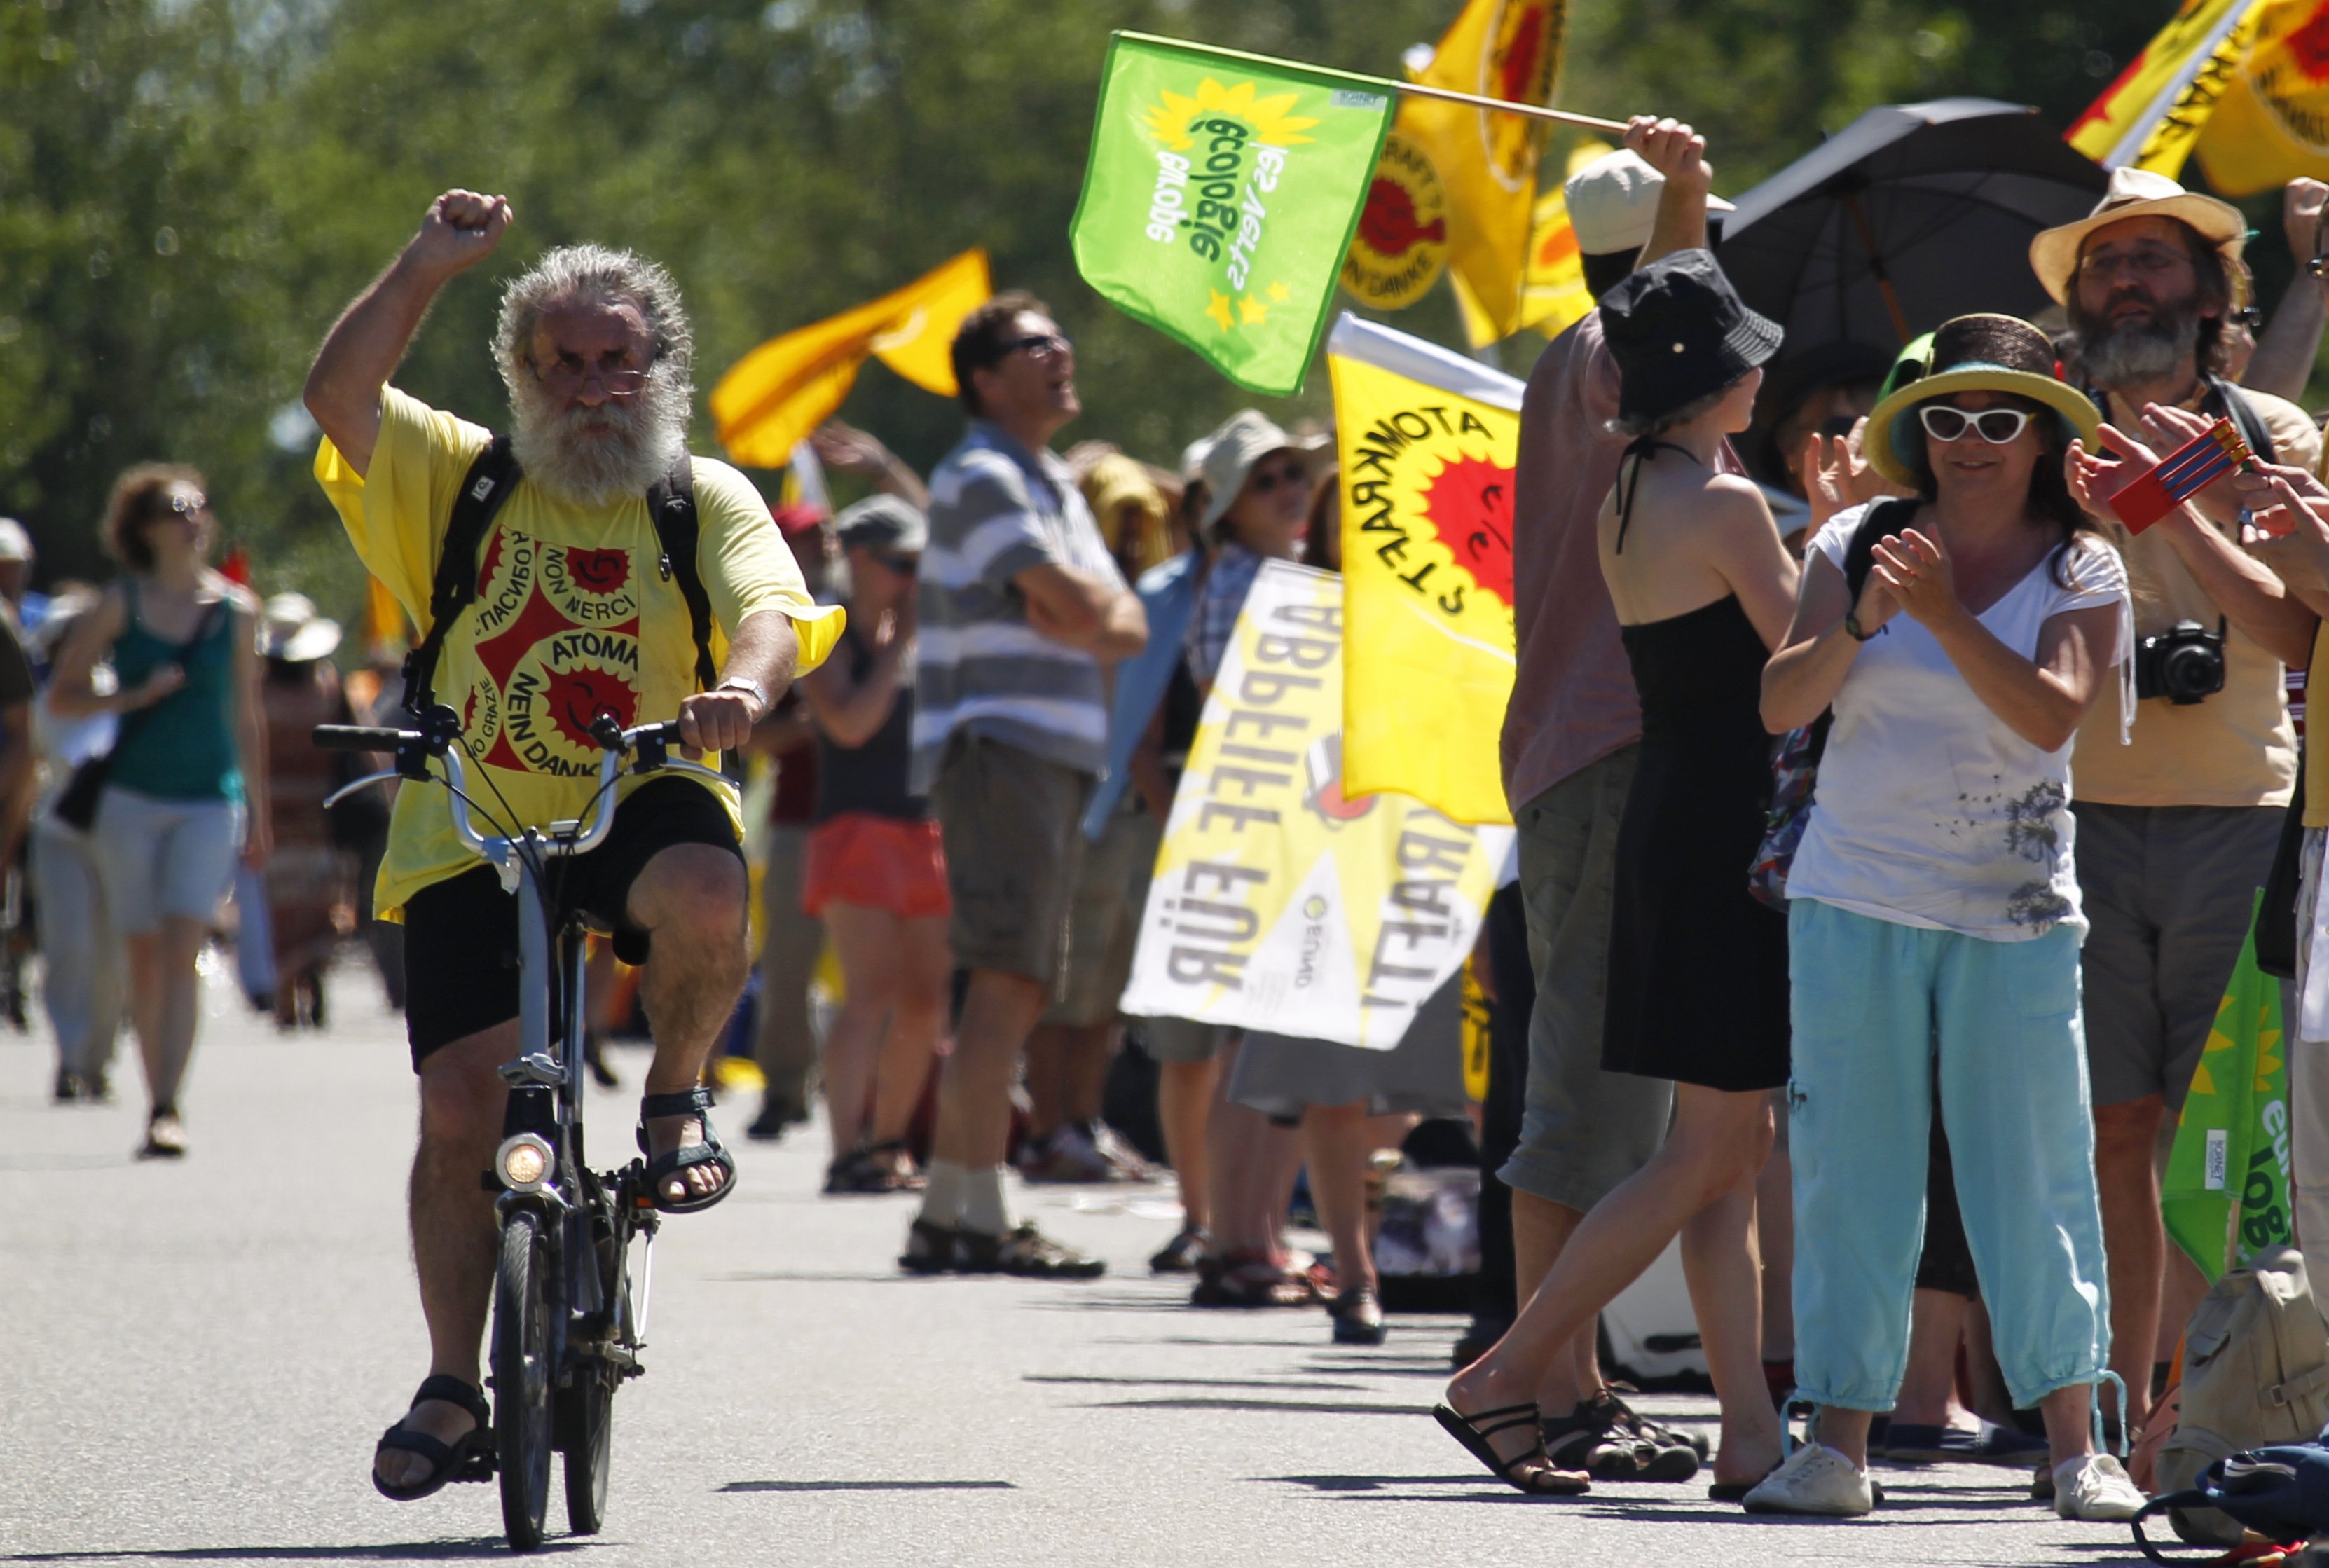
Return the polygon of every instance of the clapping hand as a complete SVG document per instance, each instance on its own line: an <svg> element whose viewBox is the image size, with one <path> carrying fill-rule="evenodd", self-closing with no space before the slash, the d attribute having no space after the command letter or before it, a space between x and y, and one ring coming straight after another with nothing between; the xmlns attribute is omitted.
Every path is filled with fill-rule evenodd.
<svg viewBox="0 0 2329 1568"><path fill-rule="evenodd" d="M1827 438L1815 430L1808 438L1801 471L1811 509L1811 529L1815 533L1837 514L1849 507L1889 497L1904 497L1913 493L1887 480L1867 458L1865 446L1866 417L1862 417L1844 436Z"/></svg>
<svg viewBox="0 0 2329 1568"><path fill-rule="evenodd" d="M1912 527L1897 535L1889 535L1875 545L1870 581L1872 586L1880 582L1905 613L1930 629L1965 613L1955 591L1953 564L1938 542ZM1862 630L1872 630L1863 617Z"/></svg>
<svg viewBox="0 0 2329 1568"><path fill-rule="evenodd" d="M2251 511L2253 526L2248 543L2252 554L2283 581L2315 597L2329 595L2329 488L2301 467L2258 462L2232 477L2232 486Z"/></svg>

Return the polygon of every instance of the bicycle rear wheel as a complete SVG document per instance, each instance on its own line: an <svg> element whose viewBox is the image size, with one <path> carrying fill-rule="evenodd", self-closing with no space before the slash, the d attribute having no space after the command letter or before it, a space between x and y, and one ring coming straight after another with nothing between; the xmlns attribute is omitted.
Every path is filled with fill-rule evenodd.
<svg viewBox="0 0 2329 1568"><path fill-rule="evenodd" d="M502 1506L506 1537L513 1551L530 1552L541 1546L547 1505L552 1440L553 1384L552 1318L554 1265L537 1215L522 1208L506 1215L496 1283L491 1352Z"/></svg>

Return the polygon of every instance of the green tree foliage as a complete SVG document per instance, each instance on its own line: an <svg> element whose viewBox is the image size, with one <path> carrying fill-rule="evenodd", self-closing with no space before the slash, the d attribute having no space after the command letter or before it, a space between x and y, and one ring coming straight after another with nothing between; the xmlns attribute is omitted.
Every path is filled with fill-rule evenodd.
<svg viewBox="0 0 2329 1568"><path fill-rule="evenodd" d="M1066 251L1107 32L1127 26L1384 74L1454 18L1455 0L0 0L0 506L25 518L42 545L44 575L99 571L91 528L117 468L142 458L193 461L208 470L229 532L253 543L262 588L297 585L351 614L360 578L308 470L314 441L295 404L308 355L337 311L394 254L436 192L457 184L510 195L518 221L493 264L448 288L398 379L416 394L484 423L504 418L505 398L486 354L498 284L548 246L584 238L635 247L671 265L696 313L702 386L757 342L881 293L972 244L988 248L998 281L1049 298L1076 341L1087 412L1069 438L1103 437L1163 463L1246 400L1178 346L1116 314L1080 286ZM2001 0L1574 0L1561 101L1593 112L1672 111L1710 130L1721 189L1740 191L1872 104L1969 92L2032 103L2067 124L2166 14L2167 0L2070 10ZM925 467L959 433L957 411L869 364L844 412ZM1406 331L1460 342L1445 289L1396 319ZM1324 412L1324 376L1271 413ZM1504 347L1517 370L1532 338Z"/></svg>

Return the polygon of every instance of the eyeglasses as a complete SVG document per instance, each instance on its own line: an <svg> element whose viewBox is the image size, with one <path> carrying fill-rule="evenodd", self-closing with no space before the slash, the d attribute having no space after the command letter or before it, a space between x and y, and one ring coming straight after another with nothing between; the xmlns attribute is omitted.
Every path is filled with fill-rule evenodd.
<svg viewBox="0 0 2329 1568"><path fill-rule="evenodd" d="M207 497L202 492L193 490L179 490L171 495L166 505L166 512L158 508L152 515L154 521L191 520L208 512Z"/></svg>
<svg viewBox="0 0 2329 1568"><path fill-rule="evenodd" d="M1995 446L2008 444L2019 437L2033 417L2026 411L1997 408L1972 413L1946 404L1927 403L1919 408L1919 420L1929 437L1945 443L1965 439L1970 430Z"/></svg>
<svg viewBox="0 0 2329 1568"><path fill-rule="evenodd" d="M1306 482L1306 472L1299 462L1290 461L1272 469L1257 468L1249 476L1247 487L1258 495L1267 495L1280 485L1299 485Z"/></svg>
<svg viewBox="0 0 2329 1568"><path fill-rule="evenodd" d="M1061 334L1029 335L998 345L995 358L998 362L1014 353L1024 350L1030 358L1039 363L1072 354L1073 346L1070 339Z"/></svg>
<svg viewBox="0 0 2329 1568"><path fill-rule="evenodd" d="M533 368L535 379L554 396L564 398L577 396L587 383L595 382L608 398L626 398L636 395L644 386L649 372L622 364L589 367L573 354L562 354L547 370Z"/></svg>
<svg viewBox="0 0 2329 1568"><path fill-rule="evenodd" d="M2124 252L2107 249L2087 253L2079 258L2077 269L2081 279L2099 279L2115 275L2122 269L2130 269L2140 277L2155 277L2191 261L2191 257L2164 245L2148 244Z"/></svg>
<svg viewBox="0 0 2329 1568"><path fill-rule="evenodd" d="M918 554L891 554L882 553L875 557L885 569L898 575L910 576L918 573L919 558Z"/></svg>
<svg viewBox="0 0 2329 1568"><path fill-rule="evenodd" d="M2226 316L2227 325L2234 325L2246 327L2252 333L2259 329L2264 322L2264 313L2261 307L2254 305L2232 309Z"/></svg>

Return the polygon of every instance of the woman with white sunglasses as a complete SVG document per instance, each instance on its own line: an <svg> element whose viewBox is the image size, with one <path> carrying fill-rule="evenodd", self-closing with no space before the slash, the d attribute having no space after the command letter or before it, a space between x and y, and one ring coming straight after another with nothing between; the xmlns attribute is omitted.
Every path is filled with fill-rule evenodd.
<svg viewBox="0 0 2329 1568"><path fill-rule="evenodd" d="M1996 1351L2015 1402L2044 1413L2058 1512L2070 1518L2125 1519L2143 1502L2117 1460L2091 1450L2092 1385L2107 1375L2108 1308L2078 979L2082 917L2069 808L2072 737L2106 679L2131 679L2126 571L2068 491L2065 451L2098 422L2089 401L2056 379L2048 340L2019 319L1976 315L1941 326L1927 368L1871 415L1868 447L1878 469L1918 496L1841 513L1814 540L1793 625L1763 675L1763 718L1777 733L1834 713L1807 828L1789 874L1796 1375L1802 1396L1819 1406L1816 1437L1746 1499L1750 1510L1843 1515L1870 1510L1865 1452L1871 1416L1892 1407L1905 1370L1932 1114L1947 1128L1965 1228L1994 1321Z"/></svg>

